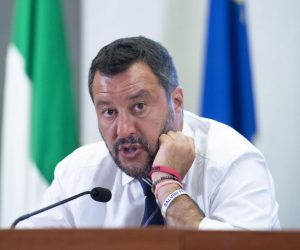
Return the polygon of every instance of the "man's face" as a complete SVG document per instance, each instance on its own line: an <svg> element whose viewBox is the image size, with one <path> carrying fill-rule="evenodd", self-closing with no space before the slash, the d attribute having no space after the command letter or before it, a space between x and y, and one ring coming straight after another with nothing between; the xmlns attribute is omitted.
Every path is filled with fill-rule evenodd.
<svg viewBox="0 0 300 250"><path fill-rule="evenodd" d="M158 139L161 134L173 130L181 129L178 121L180 112L182 112L182 99L179 101L172 98L170 103L168 103L163 87L160 85L157 78L146 64L139 62L134 64L125 72L110 77L104 76L97 71L94 78L92 90L95 108L97 113L99 129L110 153L116 163L124 172L133 177L141 178L146 176L150 169L159 147ZM181 88L180 93L182 97Z"/></svg>

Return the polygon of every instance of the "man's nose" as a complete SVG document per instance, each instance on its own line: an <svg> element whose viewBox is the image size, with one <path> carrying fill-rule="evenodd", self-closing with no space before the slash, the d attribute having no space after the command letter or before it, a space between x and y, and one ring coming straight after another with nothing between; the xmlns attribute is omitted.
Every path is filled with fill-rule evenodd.
<svg viewBox="0 0 300 250"><path fill-rule="evenodd" d="M135 125L134 120L130 115L123 114L119 114L119 116L117 122L117 133L119 138L127 138L131 135L136 133Z"/></svg>

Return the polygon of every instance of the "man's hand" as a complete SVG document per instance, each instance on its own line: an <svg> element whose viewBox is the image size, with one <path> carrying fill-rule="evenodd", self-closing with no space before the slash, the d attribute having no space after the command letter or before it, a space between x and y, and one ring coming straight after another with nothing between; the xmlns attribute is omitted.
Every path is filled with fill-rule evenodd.
<svg viewBox="0 0 300 250"><path fill-rule="evenodd" d="M170 131L166 134L162 134L159 139L160 147L152 165L155 166L166 166L174 169L184 178L191 166L195 158L195 147L193 138L186 136L181 132ZM168 226L174 227L199 229L199 224L204 217L204 213L200 209L196 203L187 195L183 195L176 198L169 206L166 212L166 221ZM155 195L160 204L173 192L178 189L178 184L174 183L162 186ZM161 172L154 172L152 175L152 181L155 181L168 174Z"/></svg>
<svg viewBox="0 0 300 250"><path fill-rule="evenodd" d="M170 130L167 134L162 134L159 139L160 147L156 156L153 163L153 166L167 166L174 169L179 172L183 179L190 168L195 158L195 147L193 138L189 137L185 135L179 131L175 132Z"/></svg>

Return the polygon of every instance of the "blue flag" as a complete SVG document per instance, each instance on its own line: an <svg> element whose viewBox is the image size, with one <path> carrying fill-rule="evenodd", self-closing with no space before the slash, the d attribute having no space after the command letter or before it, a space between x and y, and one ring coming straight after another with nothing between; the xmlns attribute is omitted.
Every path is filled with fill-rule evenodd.
<svg viewBox="0 0 300 250"><path fill-rule="evenodd" d="M211 0L208 24L205 67L204 72L204 82L202 110L202 116L217 120L232 127L244 136L251 141L256 131L255 112L252 87L250 63L249 59L245 12L245 7L243 1L234 0Z"/></svg>

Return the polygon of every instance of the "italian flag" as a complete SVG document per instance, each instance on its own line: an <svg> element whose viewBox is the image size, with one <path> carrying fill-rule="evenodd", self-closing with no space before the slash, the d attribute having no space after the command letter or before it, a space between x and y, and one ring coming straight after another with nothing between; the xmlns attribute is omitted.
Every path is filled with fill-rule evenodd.
<svg viewBox="0 0 300 250"><path fill-rule="evenodd" d="M39 208L42 200L43 193L52 180L54 169L57 163L76 148L78 144L77 135L77 124L74 100L74 95L71 81L69 64L62 17L61 2L57 0L17 0L15 4L15 9L11 43L8 48L4 94L3 126L2 135L1 170L1 224L5 227L9 226L15 218L33 209Z"/></svg>

